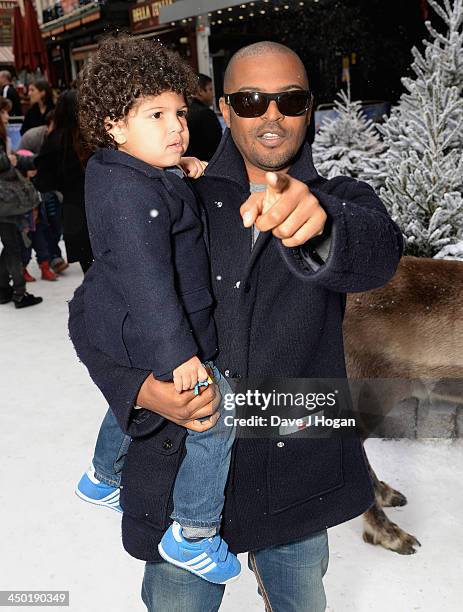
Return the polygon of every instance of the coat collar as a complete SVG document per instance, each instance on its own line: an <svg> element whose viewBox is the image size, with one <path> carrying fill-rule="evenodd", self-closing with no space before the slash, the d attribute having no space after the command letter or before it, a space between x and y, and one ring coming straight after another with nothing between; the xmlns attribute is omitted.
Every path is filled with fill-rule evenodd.
<svg viewBox="0 0 463 612"><path fill-rule="evenodd" d="M242 157L233 140L230 130L226 128L220 144L214 156L207 167L205 172L205 176L229 180L239 184L242 188L249 189L249 182L244 162ZM319 178L319 176L313 164L311 148L309 143L305 141L294 159L289 171L289 175L305 183L311 182Z"/></svg>
<svg viewBox="0 0 463 612"><path fill-rule="evenodd" d="M154 167L147 163L122 151L102 148L97 150L93 156L95 161L106 164L114 164L126 166L144 174L150 178L157 178L162 179L165 175L164 171Z"/></svg>

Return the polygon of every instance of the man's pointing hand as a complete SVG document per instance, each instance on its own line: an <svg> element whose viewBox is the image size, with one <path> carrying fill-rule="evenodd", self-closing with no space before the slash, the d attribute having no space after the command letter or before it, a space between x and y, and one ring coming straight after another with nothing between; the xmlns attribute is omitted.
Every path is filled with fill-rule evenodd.
<svg viewBox="0 0 463 612"><path fill-rule="evenodd" d="M327 216L317 199L305 184L286 174L279 172L266 172L267 190L263 193L253 193L241 207L240 211L245 227L251 227L254 223L260 231L267 231L271 230L274 236L282 240L283 244L288 247L295 247L303 245L311 238L320 235L323 231Z"/></svg>

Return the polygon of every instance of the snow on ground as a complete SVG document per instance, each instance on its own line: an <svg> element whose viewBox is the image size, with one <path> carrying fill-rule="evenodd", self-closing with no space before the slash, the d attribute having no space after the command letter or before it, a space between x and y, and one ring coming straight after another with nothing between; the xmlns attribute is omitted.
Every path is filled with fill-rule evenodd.
<svg viewBox="0 0 463 612"><path fill-rule="evenodd" d="M106 409L104 400L91 383L84 368L77 360L67 336L67 301L82 278L78 266L73 265L57 283L35 282L28 290L44 297L43 305L16 311L11 304L0 306L0 344L2 467L0 495L0 589L69 590L72 612L136 612L145 610L139 595L144 564L125 554L120 541L120 517L117 513L85 504L73 494L74 485L90 460L99 423ZM369 456L380 477L407 495L409 503L405 508L387 510L388 515L402 527L417 536L423 545L416 555L407 557L365 544L361 538L361 518L330 530L330 565L325 582L330 612L412 612L456 612L461 609L463 594L462 516L463 498L462 478L463 448L461 444L371 440L366 444ZM221 612L263 610L252 574L247 569L242 578L227 589ZM30 265L30 271L38 275L37 267Z"/></svg>

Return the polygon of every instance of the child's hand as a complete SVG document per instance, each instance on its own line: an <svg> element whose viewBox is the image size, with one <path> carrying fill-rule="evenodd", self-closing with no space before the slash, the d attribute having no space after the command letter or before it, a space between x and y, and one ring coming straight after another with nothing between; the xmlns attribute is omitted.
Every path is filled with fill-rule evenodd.
<svg viewBox="0 0 463 612"><path fill-rule="evenodd" d="M203 175L208 163L200 160L194 157L182 157L179 164L183 171L187 174L189 178L193 178L195 179L199 178Z"/></svg>
<svg viewBox="0 0 463 612"><path fill-rule="evenodd" d="M190 359L173 370L173 380L176 391L179 393L194 388L198 381L205 381L208 377L208 372L198 358L195 356Z"/></svg>

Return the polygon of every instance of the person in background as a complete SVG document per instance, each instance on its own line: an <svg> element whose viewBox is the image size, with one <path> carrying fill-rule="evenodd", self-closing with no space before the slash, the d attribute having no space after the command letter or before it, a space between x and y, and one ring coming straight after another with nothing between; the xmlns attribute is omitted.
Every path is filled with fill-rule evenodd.
<svg viewBox="0 0 463 612"><path fill-rule="evenodd" d="M0 73L0 83L1 95L5 98L9 99L12 103L11 116L22 116L22 109L20 99L16 89L12 83L12 76L10 72L6 70L2 70Z"/></svg>
<svg viewBox="0 0 463 612"><path fill-rule="evenodd" d="M57 275L50 266L51 256L48 238L48 227L44 203L42 198L40 204L34 212L34 216L29 213L27 227L22 229L23 238L21 241L21 255L23 267L23 274L26 282L33 282L37 279L31 275L27 269L32 257L32 252L34 249L36 256L38 265L41 271L41 279L48 281L57 281ZM33 177L35 173L35 169L27 173L28 177Z"/></svg>
<svg viewBox="0 0 463 612"><path fill-rule="evenodd" d="M45 79L38 79L30 84L28 90L31 106L26 113L23 124L20 131L21 135L25 134L30 129L34 127L45 125L48 112L54 108L53 95L51 87Z"/></svg>
<svg viewBox="0 0 463 612"><path fill-rule="evenodd" d="M190 136L190 143L185 155L195 157L202 160L209 161L213 156L222 138L222 129L219 121L215 113L211 108L214 96L212 80L209 76L202 74L198 74L198 90L192 98L190 105L187 119Z"/></svg>
<svg viewBox="0 0 463 612"><path fill-rule="evenodd" d="M55 274L60 274L70 266L64 259L59 244L62 236L61 203L62 197L60 193L55 191L51 191L40 194L43 204L41 208L42 215L45 222L45 235L48 246L50 267ZM46 125L34 127L27 131L22 137L19 146L19 150L27 150L37 155L42 147L46 137L53 130L53 124L54 110L50 110L46 117ZM35 279L29 275L26 280L30 281Z"/></svg>
<svg viewBox="0 0 463 612"><path fill-rule="evenodd" d="M6 128L12 104L9 99L0 97L0 238L3 248L0 257L0 304L5 304L13 301L16 308L22 308L38 304L43 301L41 297L36 297L26 292L26 283L23 277L20 246L18 235L18 226L23 223L24 215L35 208L38 202L33 189L18 175L14 165L26 171L29 167L30 161L20 156L13 156L9 154L9 146Z"/></svg>
<svg viewBox="0 0 463 612"><path fill-rule="evenodd" d="M63 231L68 263L79 262L84 273L88 270L93 260L85 213L84 188L84 164L87 156L80 140L77 111L77 98L75 90L68 90L61 95L56 106L53 122L53 129L45 141L35 162L37 173L34 183L40 192L58 191L63 195L62 210Z"/></svg>
<svg viewBox="0 0 463 612"><path fill-rule="evenodd" d="M54 110L50 110L45 117L45 124L28 129L22 136L17 150L25 149L30 151L36 155L38 155L46 137L52 129L52 125L54 113Z"/></svg>

